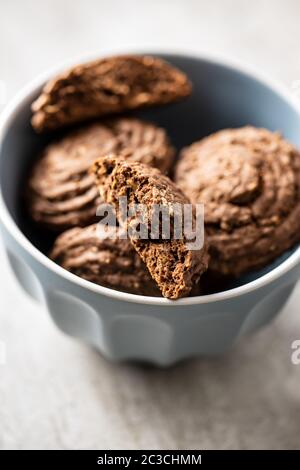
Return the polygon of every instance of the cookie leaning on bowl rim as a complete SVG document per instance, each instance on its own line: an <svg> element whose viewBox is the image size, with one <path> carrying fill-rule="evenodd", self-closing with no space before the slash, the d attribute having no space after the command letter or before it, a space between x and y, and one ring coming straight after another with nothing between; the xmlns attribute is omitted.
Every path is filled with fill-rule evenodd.
<svg viewBox="0 0 300 470"><path fill-rule="evenodd" d="M83 228L77 227L67 230L58 236L49 255L51 259L64 268L82 278L100 285L117 290L141 295L160 296L159 290L149 273L145 265L132 246L128 238L123 238L120 230L119 237L115 232L115 227L106 227L106 232L98 233L98 224L93 224Z"/></svg>
<svg viewBox="0 0 300 470"><path fill-rule="evenodd" d="M171 227L170 238L164 239L159 233L159 238L154 240L148 237L147 239L137 238L129 232L130 241L137 252L146 265L152 277L160 289L164 297L175 299L189 295L198 282L202 274L206 271L208 264L207 242L198 250L189 248L185 235L181 238L177 239L172 235L174 210L176 204L181 206L191 203L188 199L174 183L157 169L132 161L122 159L122 154L115 155L111 154L98 159L92 167L100 194L104 201L114 207L120 224L127 229L134 226L136 227L144 221L138 213L132 215L124 221L120 219L119 202L119 197L127 196L127 211L136 204L143 204L151 220L151 214L156 204L165 207L169 214Z"/></svg>
<svg viewBox="0 0 300 470"><path fill-rule="evenodd" d="M41 94L32 105L33 116L31 121L34 128L37 132L59 129L63 127L88 120L150 106L167 104L189 96L191 92L191 85L186 75L175 67L161 59L156 57L139 55L125 55L101 59L77 65L51 79L44 87Z"/></svg>
<svg viewBox="0 0 300 470"><path fill-rule="evenodd" d="M97 208L101 202L98 191L94 183L94 176L88 172L91 165L100 154L112 151L118 151L129 149L129 158L160 168L163 172L167 172L172 165L175 152L164 129L158 127L151 123L139 119L122 117L86 125L68 133L58 141L50 144L45 148L41 156L34 164L28 179L27 188L27 206L30 216L38 223L54 231L62 231L73 226L83 226L91 224L97 220L96 214Z"/></svg>
<svg viewBox="0 0 300 470"><path fill-rule="evenodd" d="M222 274L236 276L265 266L300 240L300 153L295 147L283 139L279 133L247 126L243 128L222 130L184 149L181 153L175 170L174 181L194 203L201 200L205 205L205 224L211 252L210 269Z"/></svg>

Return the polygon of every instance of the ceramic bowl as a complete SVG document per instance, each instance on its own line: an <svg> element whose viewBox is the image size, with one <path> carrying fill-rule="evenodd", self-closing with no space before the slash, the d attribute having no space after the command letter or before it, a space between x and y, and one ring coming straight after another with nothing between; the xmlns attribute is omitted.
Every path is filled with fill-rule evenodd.
<svg viewBox="0 0 300 470"><path fill-rule="evenodd" d="M50 260L46 255L52 241L47 234L31 226L23 212L22 203L22 186L28 167L48 139L35 135L30 125L30 105L39 93L43 84L54 72L50 72L36 81L19 94L2 114L0 129L1 139L0 162L0 215L2 236L10 264L21 286L33 297L46 306L53 320L61 330L94 346L107 358L115 360L130 360L145 361L159 365L169 365L188 357L220 354L227 350L241 336L257 329L275 317L290 295L299 277L300 269L300 250L298 246L286 253L263 270L241 278L222 292L172 301L163 298L147 297L120 292L91 283L68 272ZM279 86L242 66L210 58L171 54L157 54L186 72L194 85L193 95L183 102L137 114L152 120L167 129L175 145L180 148L220 128L239 127L248 124L281 131L286 138L300 147L300 109L296 102Z"/></svg>

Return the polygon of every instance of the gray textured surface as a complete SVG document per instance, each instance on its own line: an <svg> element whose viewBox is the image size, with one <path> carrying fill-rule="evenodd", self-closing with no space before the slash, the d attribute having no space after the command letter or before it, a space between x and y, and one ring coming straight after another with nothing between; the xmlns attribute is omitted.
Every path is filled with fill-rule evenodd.
<svg viewBox="0 0 300 470"><path fill-rule="evenodd" d="M42 309L27 298L16 286L1 248L0 255L0 341L6 341L7 363L0 366L0 448L226 448L300 448L300 366L291 365L291 341L300 338L300 322L299 315L300 291L298 287L277 321L256 335L240 342L225 358L210 360L193 360L168 370L160 370L108 363L93 351L58 332ZM181 1L153 0L148 2L129 1L50 1L46 2L5 0L0 5L0 80L5 81L8 99L24 84L38 73L62 60L86 53L96 53L109 48L141 46L217 53L242 59L257 66L290 86L300 78L299 25L300 4L296 1Z"/></svg>

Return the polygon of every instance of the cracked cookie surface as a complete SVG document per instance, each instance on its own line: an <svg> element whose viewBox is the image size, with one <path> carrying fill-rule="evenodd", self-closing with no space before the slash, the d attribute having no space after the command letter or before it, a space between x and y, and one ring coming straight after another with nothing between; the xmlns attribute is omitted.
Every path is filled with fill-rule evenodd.
<svg viewBox="0 0 300 470"><path fill-rule="evenodd" d="M198 282L202 274L207 268L208 262L207 245L205 244L201 249L193 250L189 248L185 236L179 239L172 236L174 209L175 203L181 206L191 203L176 185L158 170L139 163L122 160L121 156L109 155L96 161L93 168L101 196L106 202L114 206L120 223L128 229L131 242L137 252L145 263L151 275L156 282L164 296L171 299L175 299L189 295L193 288ZM146 238L138 238L130 234L130 227L137 227L142 221L138 213L134 215L125 221L121 221L118 203L121 196L126 196L128 201L128 210L136 204L144 204L150 220L154 205L161 205L169 212L171 229L169 238L165 239L159 234L158 239Z"/></svg>
<svg viewBox="0 0 300 470"><path fill-rule="evenodd" d="M243 128L222 130L182 150L175 172L175 182L194 203L200 201L205 204L205 225L211 252L210 269L223 274L237 276L249 271L263 267L300 240L300 154L298 150L282 138L280 134L248 126Z"/></svg>
<svg viewBox="0 0 300 470"><path fill-rule="evenodd" d="M170 64L158 58L149 56L129 56L119 56L102 59L91 62L80 64L62 73L48 82L44 87L40 96L32 105L33 116L32 125L37 132L52 130L87 120L149 106L167 104L190 95L191 91L191 86L185 74Z"/></svg>

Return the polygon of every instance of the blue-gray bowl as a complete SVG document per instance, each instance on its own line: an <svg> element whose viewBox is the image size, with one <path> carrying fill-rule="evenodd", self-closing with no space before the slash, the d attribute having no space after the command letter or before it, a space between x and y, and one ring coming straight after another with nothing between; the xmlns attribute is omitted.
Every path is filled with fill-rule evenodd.
<svg viewBox="0 0 300 470"><path fill-rule="evenodd" d="M187 357L205 355L220 354L226 350L243 334L254 331L274 318L290 295L299 277L300 269L300 250L298 246L286 253L263 270L241 278L222 292L172 301L162 298L146 297L120 292L91 283L68 272L50 260L45 254L51 242L45 233L34 230L23 215L20 190L27 170L34 157L45 143L45 138L35 135L30 125L30 105L39 93L43 84L53 74L47 74L29 86L15 98L2 115L0 127L1 140L0 157L0 205L1 231L10 263L19 282L30 295L46 305L55 323L66 333L86 341L97 348L107 358L119 360L129 359L145 361L161 365L168 365ZM278 86L239 65L233 65L227 61L181 55L151 53L159 55L187 73L194 85L193 95L184 102L138 114L151 119L166 128L176 146L180 148L210 133L223 128L244 126L248 124L273 130L280 130L288 140L300 148L300 108L288 94Z"/></svg>

